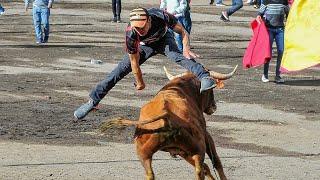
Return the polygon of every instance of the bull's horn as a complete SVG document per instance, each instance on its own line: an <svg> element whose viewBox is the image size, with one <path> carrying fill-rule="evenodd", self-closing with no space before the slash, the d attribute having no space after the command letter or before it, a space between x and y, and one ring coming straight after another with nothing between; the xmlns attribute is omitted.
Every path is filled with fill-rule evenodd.
<svg viewBox="0 0 320 180"><path fill-rule="evenodd" d="M163 66L163 68L168 79L171 80L176 78L181 77L187 74L188 73L183 73L176 75L175 76L169 73L165 66Z"/></svg>
<svg viewBox="0 0 320 180"><path fill-rule="evenodd" d="M229 74L224 74L212 71L209 71L211 77L216 78L214 79L225 80L231 78L234 74L238 66L239 65L236 65L232 72L228 73Z"/></svg>

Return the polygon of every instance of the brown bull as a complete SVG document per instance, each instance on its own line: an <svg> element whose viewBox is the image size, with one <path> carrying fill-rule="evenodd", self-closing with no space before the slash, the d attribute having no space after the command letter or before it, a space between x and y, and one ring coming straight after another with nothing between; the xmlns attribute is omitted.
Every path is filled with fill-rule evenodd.
<svg viewBox="0 0 320 180"><path fill-rule="evenodd" d="M153 154L160 150L168 152L174 156L179 155L195 167L196 179L201 180L205 178L214 179L207 164L204 163L205 153L209 156L221 179L226 179L221 162L217 154L214 143L212 138L206 129L206 124L203 113L211 115L216 110L216 106L212 89L205 91L200 94L200 83L194 75L190 73L184 73L183 75L173 76L167 74L171 80L167 85L162 88L152 100L142 107L140 114L139 121L134 121L122 119L109 122L109 126L118 125L136 125L135 140L137 154L146 172L146 179L151 180L155 179L152 167L152 158ZM231 77L235 70L227 76L212 76L222 79L226 79Z"/></svg>

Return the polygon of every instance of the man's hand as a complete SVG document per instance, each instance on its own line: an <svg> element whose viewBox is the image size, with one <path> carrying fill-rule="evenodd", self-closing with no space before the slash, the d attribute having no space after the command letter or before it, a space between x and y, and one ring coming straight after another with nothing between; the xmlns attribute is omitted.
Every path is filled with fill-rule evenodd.
<svg viewBox="0 0 320 180"><path fill-rule="evenodd" d="M131 64L132 71L134 75L136 83L134 84L137 90L143 90L145 88L145 84L143 79L142 74L139 63L140 58L140 54L138 52L134 54L129 54L129 57Z"/></svg>
<svg viewBox="0 0 320 180"><path fill-rule="evenodd" d="M145 87L145 83L143 81L139 83L134 83L136 90L143 90Z"/></svg>
<svg viewBox="0 0 320 180"><path fill-rule="evenodd" d="M186 58L190 59L194 59L200 57L199 55L194 53L188 49L184 48L183 50L183 54Z"/></svg>

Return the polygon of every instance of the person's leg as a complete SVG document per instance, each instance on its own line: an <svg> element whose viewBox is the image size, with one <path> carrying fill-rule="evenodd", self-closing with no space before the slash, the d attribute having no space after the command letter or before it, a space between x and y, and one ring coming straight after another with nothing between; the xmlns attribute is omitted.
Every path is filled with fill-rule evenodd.
<svg viewBox="0 0 320 180"><path fill-rule="evenodd" d="M105 79L98 83L94 89L93 88L91 92L89 95L90 98L88 102L82 105L77 109L75 110L74 115L74 116L77 120L82 119L92 110L93 110L106 95L115 85L115 84L132 71L131 69L131 65L130 60L128 54L126 54L123 59L118 65L111 73L107 75ZM140 46L141 51L140 54L140 58L139 65L143 64L146 60L156 54L152 47L144 46Z"/></svg>
<svg viewBox="0 0 320 180"><path fill-rule="evenodd" d="M41 11L41 24L43 25L44 31L43 29L44 33L43 43L47 43L48 42L49 34L49 23L50 9L48 8L42 8Z"/></svg>
<svg viewBox="0 0 320 180"><path fill-rule="evenodd" d="M227 15L230 16L237 11L243 7L243 3L242 0L232 0L232 5L227 11Z"/></svg>
<svg viewBox="0 0 320 180"><path fill-rule="evenodd" d="M216 86L215 81L211 78L209 73L201 64L197 62L193 59L189 59L183 56L183 55L178 49L174 39L173 40L172 34L168 33L167 33L165 37L165 43L163 48L160 52L167 56L168 58L186 69L194 74L201 82L200 93L207 90L214 88Z"/></svg>
<svg viewBox="0 0 320 180"><path fill-rule="evenodd" d="M205 68L199 63L198 63L193 59L188 59L185 57L183 55L179 50L174 40L170 34L171 33L167 33L164 38L165 38L165 43L163 48L163 54L165 55L171 60L190 71L191 72L195 75L196 75L199 80L200 80L205 77L207 77L209 76L209 72L205 70Z"/></svg>
<svg viewBox="0 0 320 180"><path fill-rule="evenodd" d="M117 22L121 22L121 16L120 18L121 12L121 0L116 0L116 10L117 18Z"/></svg>
<svg viewBox="0 0 320 180"><path fill-rule="evenodd" d="M185 17L183 21L183 25L184 25L186 31L190 34L191 34L192 24L191 15L189 10L188 9L185 13Z"/></svg>
<svg viewBox="0 0 320 180"><path fill-rule="evenodd" d="M274 30L272 28L268 28L269 35L270 47L270 54L272 58L272 48L274 40ZM263 73L266 79L267 78L268 80L268 76L269 64L271 60L269 61L264 64L264 71Z"/></svg>
<svg viewBox="0 0 320 180"><path fill-rule="evenodd" d="M117 5L116 4L116 0L112 0L112 7L113 17L112 21L115 22L117 21L117 14L116 9Z"/></svg>
<svg viewBox="0 0 320 180"><path fill-rule="evenodd" d="M280 78L280 67L283 54L284 48L284 29L282 28L278 28L276 29L275 38L277 49L277 53L278 57L277 55L276 70L276 78Z"/></svg>
<svg viewBox="0 0 320 180"><path fill-rule="evenodd" d="M91 91L90 95L89 96L97 105L105 96L115 85L115 84L132 71L131 66L130 60L128 54L126 54L123 59L118 65L111 73L107 75L105 79L98 83L95 88ZM140 59L139 63L140 65L144 63L147 59L151 57L155 54L154 50L150 47L146 46L140 46L141 51L140 54Z"/></svg>
<svg viewBox="0 0 320 180"><path fill-rule="evenodd" d="M41 13L40 8L34 6L32 11L33 13L33 21L35 30L36 40L37 43L42 43L42 37L41 22Z"/></svg>
<svg viewBox="0 0 320 180"><path fill-rule="evenodd" d="M183 50L182 36L178 33L174 33L175 37L175 40L179 50L180 51L182 52ZM178 23L179 21L185 29L184 22L184 17L179 17L178 19Z"/></svg>
<svg viewBox="0 0 320 180"><path fill-rule="evenodd" d="M5 10L1 5L0 3L0 15L4 14Z"/></svg>

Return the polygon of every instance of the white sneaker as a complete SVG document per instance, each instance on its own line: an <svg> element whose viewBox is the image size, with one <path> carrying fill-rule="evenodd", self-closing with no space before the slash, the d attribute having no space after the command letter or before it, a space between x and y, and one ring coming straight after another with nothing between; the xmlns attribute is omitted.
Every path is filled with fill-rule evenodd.
<svg viewBox="0 0 320 180"><path fill-rule="evenodd" d="M227 5L220 3L214 5L218 7L223 7Z"/></svg>
<svg viewBox="0 0 320 180"><path fill-rule="evenodd" d="M270 81L268 80L270 79L266 78L263 74L261 78L262 82L266 83Z"/></svg>

